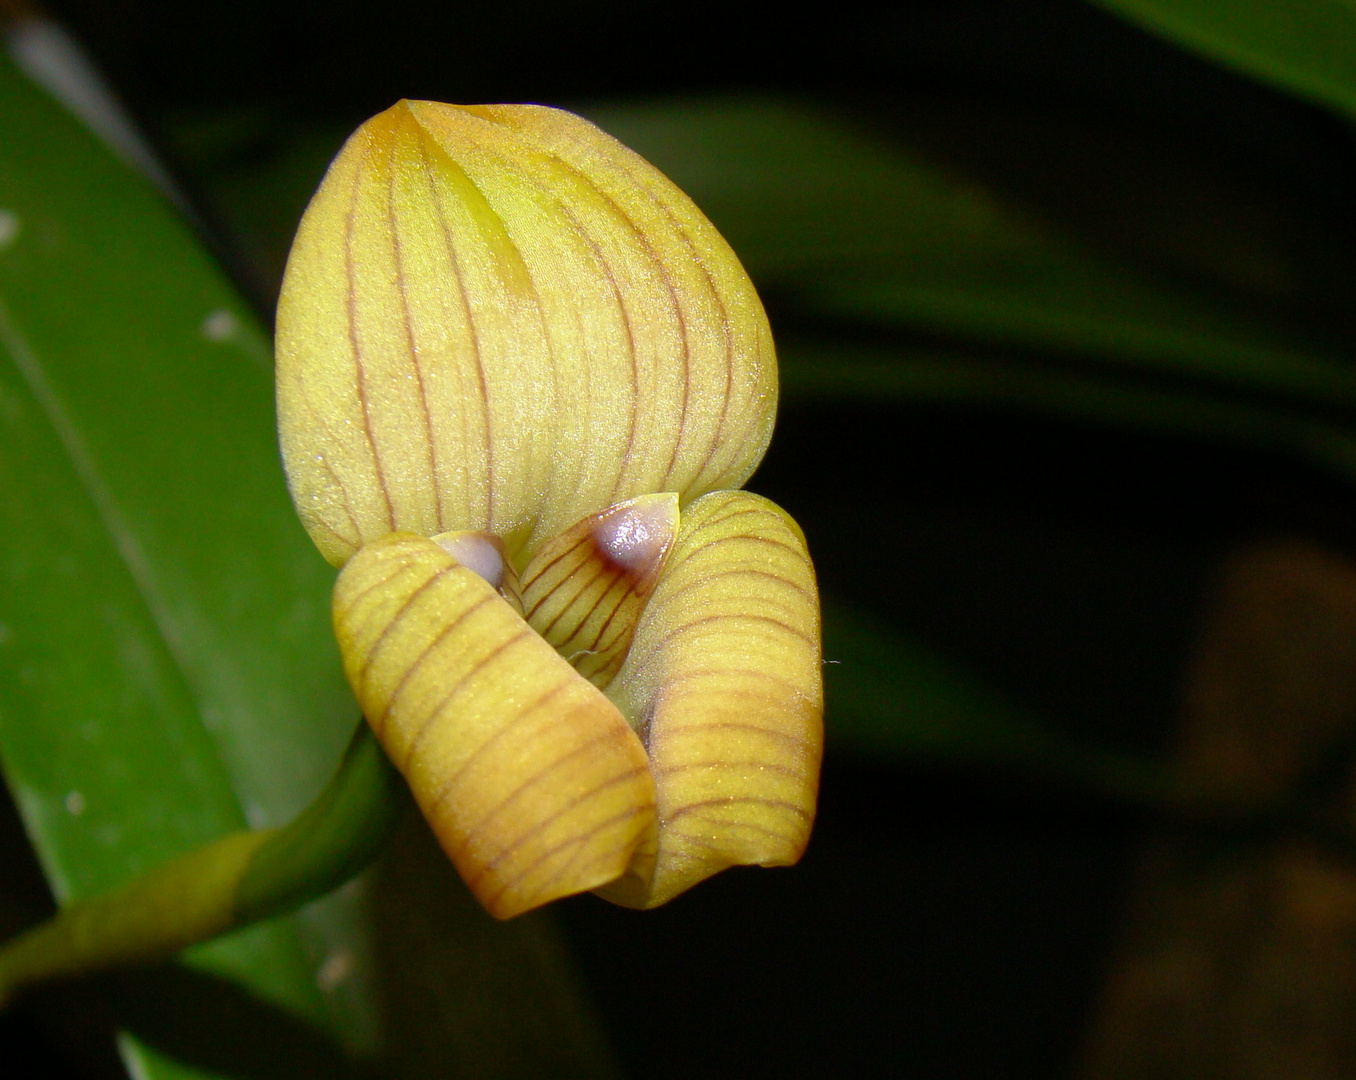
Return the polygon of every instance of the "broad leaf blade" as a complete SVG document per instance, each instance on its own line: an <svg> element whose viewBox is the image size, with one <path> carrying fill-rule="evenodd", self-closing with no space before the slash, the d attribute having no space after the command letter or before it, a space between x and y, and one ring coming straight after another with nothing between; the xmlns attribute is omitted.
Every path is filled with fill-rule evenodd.
<svg viewBox="0 0 1356 1080"><path fill-rule="evenodd" d="M100 891L174 854L235 828L284 820L323 783L354 716L338 674L324 611L325 575L291 517L273 449L266 343L193 240L143 182L107 155L79 125L6 63L0 63L0 203L7 241L0 253L0 391L4 394L2 607L7 642L0 656L0 757L57 896L69 900ZM276 922L199 950L199 963L314 1022L324 1014L301 943L288 924Z"/></svg>
<svg viewBox="0 0 1356 1080"><path fill-rule="evenodd" d="M288 500L276 451L268 344L198 244L170 209L53 102L0 60L0 483L0 758L42 861L63 901L95 893L204 840L243 826L283 823L312 797L331 772L358 715L339 668L327 608L333 573L307 541ZM191 972L166 970L157 999L123 1010L133 1031L120 1045L137 1075L160 1079L250 1072L266 1052L272 1071L337 1076L345 1068L331 1039L368 1057L390 1077L444 1074L611 1076L616 1069L593 1015L576 988L548 915L503 927L472 907L458 882L388 897L392 874L436 875L442 855L422 848L383 861L364 890L347 889L293 917L246 930L190 952ZM401 1024L419 1009L437 1023L413 1035ZM439 942L413 943L413 927L439 924ZM476 963L468 969L449 964L473 938ZM418 949L424 965L390 963L400 949ZM499 1046L502 1029L515 1033L512 1055Z"/></svg>
<svg viewBox="0 0 1356 1080"><path fill-rule="evenodd" d="M316 558L290 509L277 462L268 343L192 237L144 184L95 148L58 107L31 91L5 95L0 123L7 149L28 167L7 166L0 195L18 221L0 273L11 322L26 344L27 359L15 359L52 422L119 555L221 744L254 824L279 823L300 807L325 779L353 722L354 710L338 672L324 602L332 573ZM250 749L258 739L273 744L279 759L266 764ZM330 747L317 752L316 737L330 740Z"/></svg>

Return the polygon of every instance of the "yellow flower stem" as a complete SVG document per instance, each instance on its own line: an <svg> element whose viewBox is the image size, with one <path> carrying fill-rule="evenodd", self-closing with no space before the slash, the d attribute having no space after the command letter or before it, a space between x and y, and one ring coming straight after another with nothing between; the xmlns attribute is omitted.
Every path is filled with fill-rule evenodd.
<svg viewBox="0 0 1356 1080"><path fill-rule="evenodd" d="M380 850L409 799L404 786L365 723L360 724L331 782L305 811L286 827L234 833L188 853L107 894L80 901L0 947L0 1009L30 984L164 959L185 948L253 922L289 912L341 885L365 866Z"/></svg>

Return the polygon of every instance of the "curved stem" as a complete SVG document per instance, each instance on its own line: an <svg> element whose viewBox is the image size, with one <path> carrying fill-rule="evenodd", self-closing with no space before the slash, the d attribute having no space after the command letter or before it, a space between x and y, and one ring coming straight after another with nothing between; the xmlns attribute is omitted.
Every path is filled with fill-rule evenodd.
<svg viewBox="0 0 1356 1080"><path fill-rule="evenodd" d="M235 911L239 925L287 913L335 889L363 869L381 850L409 801L407 785L389 761L366 722L361 721L333 778L323 791L293 822L272 834L245 867L235 894Z"/></svg>
<svg viewBox="0 0 1356 1080"><path fill-rule="evenodd" d="M107 894L76 902L47 921L0 946L0 1009L21 989L33 983L166 958L187 947L244 925L291 911L337 887L364 867L380 851L406 804L405 786L365 724L360 723L333 778L313 803L286 827L234 833L185 855Z"/></svg>

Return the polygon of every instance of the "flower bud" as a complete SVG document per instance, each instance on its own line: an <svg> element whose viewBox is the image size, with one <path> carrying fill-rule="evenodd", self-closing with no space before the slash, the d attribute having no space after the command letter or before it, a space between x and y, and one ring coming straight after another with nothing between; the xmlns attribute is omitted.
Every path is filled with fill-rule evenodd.
<svg viewBox="0 0 1356 1080"><path fill-rule="evenodd" d="M278 314L278 409L283 456L300 518L338 574L332 613L347 676L365 715L473 894L498 918L589 888L626 906L653 907L730 864L789 865L802 853L813 817L822 737L818 597L803 536L784 511L739 489L765 452L776 402L776 368L765 314L736 257L694 205L651 166L579 117L546 108L402 102L365 124L344 146L305 215L292 252Z"/></svg>

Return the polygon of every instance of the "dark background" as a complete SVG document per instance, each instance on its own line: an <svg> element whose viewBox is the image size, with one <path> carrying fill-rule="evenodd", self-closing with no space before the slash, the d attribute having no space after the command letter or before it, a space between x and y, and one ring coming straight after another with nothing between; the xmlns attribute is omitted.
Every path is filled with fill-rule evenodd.
<svg viewBox="0 0 1356 1080"><path fill-rule="evenodd" d="M1025 145L947 148L983 175L1094 234L1128 261L1199 273L1152 233L1114 229L1129 199L1140 223L1155 221L1152 197L1107 188L1082 148L1041 137L1070 119L1232 177L1351 253L1356 159L1347 129L1329 115L1182 52L1092 6L1070 0L815 5L795 15L782 5L695 2L665 7L601 0L554 3L174 3L145 0L64 0L49 7L86 46L198 202L228 263L267 314L294 203L241 228L218 196L224 179L283 163L308 130L332 139L400 97L570 105L610 99L752 91L807 97L883 137L920 112L1011 114L1031 136ZM1011 770L869 755L848 741L830 745L816 839L796 870L729 872L656 912L638 916L583 897L559 906L582 968L632 1077L1061 1077L1074 1068L1116 935L1136 841L1153 822L1131 804ZM826 592L911 631L948 659L1070 732L1149 754L1170 745L1184 668L1220 559L1248 539L1299 534L1345 551L1356 549L1356 520L1346 486L1281 457L989 409L919 404L856 408L802 401L784 412L769 459L750 486L782 503L804 525ZM775 289L765 296L777 335L872 335L872 328L816 325ZM1317 288L1304 302L1315 318L1344 327L1344 296Z"/></svg>

